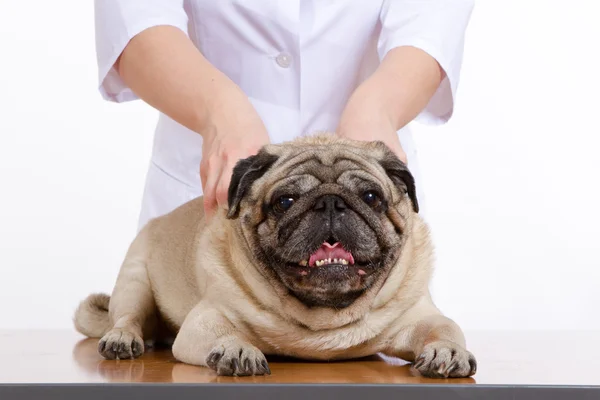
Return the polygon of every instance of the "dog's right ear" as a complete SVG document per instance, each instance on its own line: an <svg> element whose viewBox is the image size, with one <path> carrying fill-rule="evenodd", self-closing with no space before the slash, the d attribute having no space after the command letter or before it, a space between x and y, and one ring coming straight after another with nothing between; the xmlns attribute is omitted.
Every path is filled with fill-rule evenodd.
<svg viewBox="0 0 600 400"><path fill-rule="evenodd" d="M269 168L273 165L278 158L278 156L269 153L262 149L257 154L238 161L234 168L228 192L228 211L227 218L234 219L238 216L240 203L254 182L265 174Z"/></svg>
<svg viewBox="0 0 600 400"><path fill-rule="evenodd" d="M380 162L381 165L396 187L406 194L412 203L413 209L415 213L419 213L419 207L414 177L409 170L406 164L399 159L388 147L384 145L386 149L384 157Z"/></svg>

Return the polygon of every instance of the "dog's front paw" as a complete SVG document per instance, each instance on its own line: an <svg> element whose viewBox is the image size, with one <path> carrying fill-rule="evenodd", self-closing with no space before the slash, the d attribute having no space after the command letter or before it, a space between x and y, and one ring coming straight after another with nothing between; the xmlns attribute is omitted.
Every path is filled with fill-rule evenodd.
<svg viewBox="0 0 600 400"><path fill-rule="evenodd" d="M415 361L414 367L423 376L434 378L453 378L468 377L474 375L476 372L477 365L475 357L468 351L459 345L449 341L436 341L426 345L420 355Z"/></svg>
<svg viewBox="0 0 600 400"><path fill-rule="evenodd" d="M207 357L206 364L220 375L225 376L243 376L272 374L265 357L261 351L255 347L235 337L222 338L213 348Z"/></svg>
<svg viewBox="0 0 600 400"><path fill-rule="evenodd" d="M115 328L104 335L100 340L98 346L98 350L101 355L107 359L131 359L136 358L142 355L144 351L144 343L141 337L136 334L126 330Z"/></svg>

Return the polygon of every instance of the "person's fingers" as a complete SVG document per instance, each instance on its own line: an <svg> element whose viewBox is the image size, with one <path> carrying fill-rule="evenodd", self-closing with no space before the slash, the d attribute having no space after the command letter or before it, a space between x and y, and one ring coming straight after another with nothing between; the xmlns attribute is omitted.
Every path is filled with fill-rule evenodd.
<svg viewBox="0 0 600 400"><path fill-rule="evenodd" d="M203 191L204 191L206 186L208 174L208 163L207 163L203 160L200 165L200 172L201 186Z"/></svg>
<svg viewBox="0 0 600 400"><path fill-rule="evenodd" d="M218 207L227 208L228 204L228 195L231 178L233 171L233 167L230 165L226 165L222 171L219 181L217 185L215 196Z"/></svg>
<svg viewBox="0 0 600 400"><path fill-rule="evenodd" d="M406 164L407 164L407 156L403 149L401 148L396 151L397 155L402 162Z"/></svg>
<svg viewBox="0 0 600 400"><path fill-rule="evenodd" d="M390 148L401 161L406 164L407 162L407 156L404 150L403 149L399 139L399 138L395 135L389 140L388 145Z"/></svg>
<svg viewBox="0 0 600 400"><path fill-rule="evenodd" d="M403 150L402 148L392 148L393 153L405 164L407 164L407 158L406 154Z"/></svg>
<svg viewBox="0 0 600 400"><path fill-rule="evenodd" d="M216 197L216 189L219 181L222 174L221 172L222 168L221 165L213 165L208 168L206 182L205 187L203 192L204 200L204 204L205 214L209 220L211 218L213 217L216 211L218 205Z"/></svg>
<svg viewBox="0 0 600 400"><path fill-rule="evenodd" d="M204 208L204 214L207 220L209 220L214 216L216 209L216 202L214 198L215 197L208 196L204 196L203 200Z"/></svg>

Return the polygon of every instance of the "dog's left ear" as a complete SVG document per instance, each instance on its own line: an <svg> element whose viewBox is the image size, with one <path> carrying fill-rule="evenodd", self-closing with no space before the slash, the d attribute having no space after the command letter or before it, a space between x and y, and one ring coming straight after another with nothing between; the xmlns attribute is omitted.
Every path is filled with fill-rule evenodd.
<svg viewBox="0 0 600 400"><path fill-rule="evenodd" d="M238 161L234 168L228 192L228 211L227 218L232 219L238 218L239 210L239 206L243 198L248 192L253 183L265 174L269 168L273 165L278 158L278 156L268 153L263 148L257 154Z"/></svg>
<svg viewBox="0 0 600 400"><path fill-rule="evenodd" d="M401 191L407 194L413 205L413 209L417 214L419 211L419 206L416 193L415 179L405 164L389 149L380 163L390 178Z"/></svg>

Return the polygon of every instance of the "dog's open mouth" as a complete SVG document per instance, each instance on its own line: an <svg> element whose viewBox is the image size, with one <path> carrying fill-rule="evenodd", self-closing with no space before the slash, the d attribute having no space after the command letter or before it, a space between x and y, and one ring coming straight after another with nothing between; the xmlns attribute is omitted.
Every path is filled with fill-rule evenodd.
<svg viewBox="0 0 600 400"><path fill-rule="evenodd" d="M308 260L305 260L300 264L305 263L311 267L318 267L331 264L354 265L354 259L351 253L344 249L340 242L335 242L333 245L328 242L324 242L320 248L312 254Z"/></svg>
<svg viewBox="0 0 600 400"><path fill-rule="evenodd" d="M299 266L304 268L300 274L303 275L307 275L312 270L321 268L318 267L341 268L349 268L356 269L356 273L360 275L365 275L366 273L355 261L351 252L347 251L340 242L336 242L326 241L313 253L306 259L299 262Z"/></svg>

